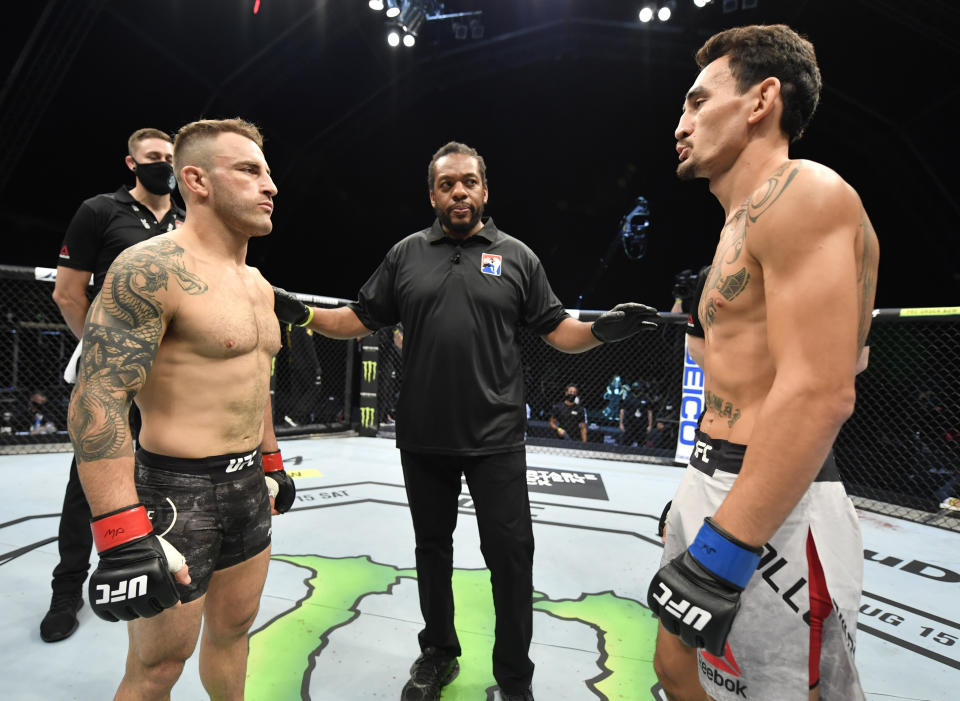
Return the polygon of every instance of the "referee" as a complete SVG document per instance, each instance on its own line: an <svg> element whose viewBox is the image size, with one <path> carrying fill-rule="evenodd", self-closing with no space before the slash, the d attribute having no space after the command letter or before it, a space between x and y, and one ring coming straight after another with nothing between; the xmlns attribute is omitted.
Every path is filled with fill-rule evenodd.
<svg viewBox="0 0 960 701"><path fill-rule="evenodd" d="M431 226L396 243L359 293L359 302L336 309L311 309L281 290L275 291L280 320L304 324L332 338L348 339L400 322L404 329L403 376L397 419L397 439L416 540L416 562L421 609L425 625L419 636L420 652L401 696L406 701L439 699L441 688L457 674L461 648L454 626L452 535L457 521L461 475L465 475L475 507L483 556L491 574L496 620L493 669L503 700L531 700L533 665L528 655L532 632L532 567L534 544L527 488L524 443L525 415L519 331L525 325L552 346L566 352L582 352L606 342L622 340L645 328L657 328L656 310L639 304L619 305L592 324L571 319L552 290L539 260L525 244L499 230L483 213L488 197L485 161L473 148L453 141L436 151L428 167L429 196L437 218Z"/></svg>

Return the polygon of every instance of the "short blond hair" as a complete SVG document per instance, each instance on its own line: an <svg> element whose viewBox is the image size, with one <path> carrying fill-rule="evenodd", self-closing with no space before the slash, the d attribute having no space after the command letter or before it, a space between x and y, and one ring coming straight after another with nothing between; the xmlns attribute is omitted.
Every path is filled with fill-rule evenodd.
<svg viewBox="0 0 960 701"><path fill-rule="evenodd" d="M166 132L153 128L141 128L132 133L128 139L128 153L132 158L136 147L142 140L153 138L160 139L169 143L173 143L173 139Z"/></svg>
<svg viewBox="0 0 960 701"><path fill-rule="evenodd" d="M185 125L177 132L174 142L174 168L178 181L183 167L187 165L206 164L201 159L200 150L195 148L199 143L213 139L223 133L235 133L252 140L262 151L264 142L263 135L255 124L238 117L229 119L213 120L198 120ZM192 159L195 163L187 163Z"/></svg>

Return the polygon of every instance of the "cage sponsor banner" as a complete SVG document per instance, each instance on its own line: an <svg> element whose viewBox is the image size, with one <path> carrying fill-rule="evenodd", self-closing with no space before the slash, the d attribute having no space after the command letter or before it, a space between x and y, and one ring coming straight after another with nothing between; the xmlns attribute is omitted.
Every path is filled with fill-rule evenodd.
<svg viewBox="0 0 960 701"><path fill-rule="evenodd" d="M704 383L704 374L702 369L698 366L689 353L689 338L685 333L684 340L684 364L682 378L682 388L675 458L677 462L685 463L689 461L695 442L695 437L698 420L703 409Z"/></svg>
<svg viewBox="0 0 960 701"><path fill-rule="evenodd" d="M902 317L944 316L960 315L960 306L948 306L944 307L910 308L901 308L898 314Z"/></svg>

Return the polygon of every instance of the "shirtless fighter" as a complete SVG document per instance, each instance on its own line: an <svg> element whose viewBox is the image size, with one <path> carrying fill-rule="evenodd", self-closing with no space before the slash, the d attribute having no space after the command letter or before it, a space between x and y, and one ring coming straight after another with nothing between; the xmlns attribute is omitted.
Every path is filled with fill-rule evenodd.
<svg viewBox="0 0 960 701"><path fill-rule="evenodd" d="M711 37L696 55L701 72L687 93L676 135L681 179L705 178L726 212L725 223L698 310L705 332L705 411L694 452L668 515L662 567L650 584L647 601L661 623L654 667L670 699L744 699L796 701L818 698L852 700L864 698L854 664L855 631L862 576L862 550L857 516L839 478L830 447L854 407L856 363L871 321L879 256L877 238L856 192L833 171L817 163L789 158L788 146L801 136L818 103L821 81L813 46L785 25L734 28Z"/></svg>
<svg viewBox="0 0 960 701"><path fill-rule="evenodd" d="M126 249L113 263L86 319L77 384L70 403L69 428L78 461L79 475L93 513L92 530L101 561L90 579L89 596L93 610L104 620L129 620L129 645L125 672L116 699L166 699L197 643L203 621L199 666L203 685L212 699L242 699L245 676L248 630L258 610L270 553L271 503L262 470L278 467L261 456L271 359L281 346L271 287L256 270L244 265L249 238L270 233L275 188L263 155L261 134L252 124L236 119L194 122L180 129L174 144L174 167L188 211L182 227ZM282 468L268 474L279 485L275 510L286 511L293 499L293 484ZM132 450L127 415L135 395L143 423L136 455Z"/></svg>

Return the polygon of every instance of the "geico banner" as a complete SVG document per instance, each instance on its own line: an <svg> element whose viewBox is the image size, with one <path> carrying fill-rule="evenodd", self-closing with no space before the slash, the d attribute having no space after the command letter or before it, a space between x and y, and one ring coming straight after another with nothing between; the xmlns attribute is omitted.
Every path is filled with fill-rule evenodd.
<svg viewBox="0 0 960 701"><path fill-rule="evenodd" d="M704 406L703 400L704 392L704 373L689 354L689 338L685 333L684 346L684 364L682 380L682 396L680 404L678 434L675 458L677 462L685 463L689 461L696 440L695 438L697 423Z"/></svg>

